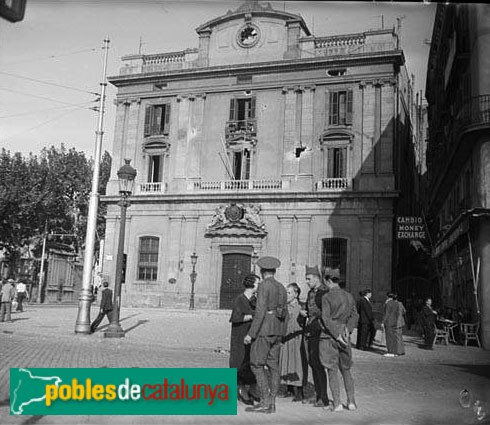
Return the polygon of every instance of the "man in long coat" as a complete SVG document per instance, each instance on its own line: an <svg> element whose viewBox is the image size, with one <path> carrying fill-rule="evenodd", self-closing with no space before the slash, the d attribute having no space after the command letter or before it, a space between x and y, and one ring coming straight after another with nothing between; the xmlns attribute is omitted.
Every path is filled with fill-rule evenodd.
<svg viewBox="0 0 490 425"><path fill-rule="evenodd" d="M370 299L372 295L372 291L370 289L366 289L361 292L361 297L358 306L359 319L358 328L357 341L356 348L362 350L368 350L371 346L374 340L375 333L373 309Z"/></svg>
<svg viewBox="0 0 490 425"><path fill-rule="evenodd" d="M260 404L246 409L248 411L263 413L275 413L275 399L277 395L280 383L279 361L281 342L286 331L287 317L287 293L285 287L274 278L276 269L280 266L280 261L273 257L262 257L257 262L257 266L260 267L263 280L258 289L256 308L251 327L244 339L245 344L252 343L250 355L251 367L255 375L260 395ZM270 373L270 381L266 375Z"/></svg>

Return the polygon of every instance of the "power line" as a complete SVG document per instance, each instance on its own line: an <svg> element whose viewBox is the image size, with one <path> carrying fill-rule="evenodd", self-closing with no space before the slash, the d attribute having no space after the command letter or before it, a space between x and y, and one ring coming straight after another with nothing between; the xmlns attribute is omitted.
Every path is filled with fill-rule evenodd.
<svg viewBox="0 0 490 425"><path fill-rule="evenodd" d="M61 101L46 97L24 92L6 88L2 87L0 87L0 91L1 90L24 95L54 102L71 106L80 107L76 104ZM93 101L91 102L97 102L101 99L97 99ZM87 108L83 108L81 109L85 109Z"/></svg>
<svg viewBox="0 0 490 425"><path fill-rule="evenodd" d="M49 85L81 92L90 94L94 95L98 95L98 93L85 90L69 86L63 85L58 84L44 81L28 77L14 74L2 71L0 71L0 74L8 75L9 76L26 80L37 82L43 84Z"/></svg>
<svg viewBox="0 0 490 425"><path fill-rule="evenodd" d="M60 57L69 56L82 53L89 52L89 51L94 52L98 50L97 48L88 48L90 49L85 49L67 53L63 54L56 54L45 56L41 56L36 58L32 58L18 61L3 63L3 66L8 65L8 66L13 65L24 63L34 62L40 60L54 59Z"/></svg>
<svg viewBox="0 0 490 425"><path fill-rule="evenodd" d="M65 113L51 119L49 119L38 124L32 127L14 135L6 138L6 140L7 140L18 137L33 130L34 130L51 122L56 121L62 118L70 113L74 112L78 109L76 108L72 108L68 110Z"/></svg>
<svg viewBox="0 0 490 425"><path fill-rule="evenodd" d="M3 116L0 116L0 119L11 118L15 117L28 115L40 113L49 111L58 110L62 110L67 108L67 106L59 106L61 107L46 108L33 111L15 114ZM93 110L93 108L89 108L88 105L89 104L93 102L85 102L78 105L78 106L83 108L84 109ZM83 106L86 105L88 106Z"/></svg>

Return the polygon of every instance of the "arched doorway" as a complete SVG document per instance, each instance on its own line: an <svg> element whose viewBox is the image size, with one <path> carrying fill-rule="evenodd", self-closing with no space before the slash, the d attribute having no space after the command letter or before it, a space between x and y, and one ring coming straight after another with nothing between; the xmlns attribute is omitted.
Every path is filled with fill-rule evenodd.
<svg viewBox="0 0 490 425"><path fill-rule="evenodd" d="M232 309L235 299L243 292L244 288L242 284L243 279L251 270L251 255L243 253L223 253L222 272L222 277L220 293L219 309Z"/></svg>

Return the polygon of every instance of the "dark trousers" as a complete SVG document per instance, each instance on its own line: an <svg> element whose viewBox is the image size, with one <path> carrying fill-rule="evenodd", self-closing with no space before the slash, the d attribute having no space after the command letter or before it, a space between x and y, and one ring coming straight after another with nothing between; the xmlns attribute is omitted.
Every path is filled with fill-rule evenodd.
<svg viewBox="0 0 490 425"><path fill-rule="evenodd" d="M424 325L423 328L425 344L426 348L428 348L432 349L433 347L434 340L435 336L435 330L433 325Z"/></svg>
<svg viewBox="0 0 490 425"><path fill-rule="evenodd" d="M370 347L373 343L376 331L373 323L372 322L368 323L360 323L359 322L357 332L358 330L356 348L359 349L365 349Z"/></svg>
<svg viewBox="0 0 490 425"><path fill-rule="evenodd" d="M328 405L327 384L327 376L323 365L320 359L320 336L310 336L307 341L308 355L308 362L312 370L313 379L315 390L317 400L322 400L326 406Z"/></svg>
<svg viewBox="0 0 490 425"><path fill-rule="evenodd" d="M252 343L250 355L251 368L255 375L260 395L261 402L267 403L270 398L274 399L277 395L280 383L279 359L282 336L258 336ZM264 370L267 365L268 371Z"/></svg>
<svg viewBox="0 0 490 425"><path fill-rule="evenodd" d="M26 296L25 292L20 292L18 293L17 294L17 298L18 304L16 310L22 312L23 310L23 301L26 297Z"/></svg>
<svg viewBox="0 0 490 425"><path fill-rule="evenodd" d="M112 310L108 310L110 311L100 311L98 315L91 325L91 331L94 332L97 328L105 316L107 315L109 322L111 321Z"/></svg>

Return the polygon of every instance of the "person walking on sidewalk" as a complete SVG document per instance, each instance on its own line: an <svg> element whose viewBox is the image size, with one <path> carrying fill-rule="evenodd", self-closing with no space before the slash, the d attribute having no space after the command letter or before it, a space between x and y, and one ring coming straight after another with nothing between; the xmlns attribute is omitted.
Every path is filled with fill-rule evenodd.
<svg viewBox="0 0 490 425"><path fill-rule="evenodd" d="M111 317L111 313L113 309L113 304L112 300L113 296L113 291L108 287L109 283L106 281L104 281L103 284L102 296L100 306L100 310L98 315L91 325L91 333L94 333L97 328L103 319L106 315L110 323Z"/></svg>
<svg viewBox="0 0 490 425"><path fill-rule="evenodd" d="M23 302L27 297L27 289L26 284L21 281L19 281L16 286L17 300L18 304L17 305L16 311L21 312L23 311Z"/></svg>
<svg viewBox="0 0 490 425"><path fill-rule="evenodd" d="M345 390L347 397L347 410L357 410L354 394L354 382L351 374L352 360L352 353L350 336L359 318L354 299L351 294L340 288L338 277L332 277L326 280L329 291L322 296L322 322L324 329L320 343L320 358L324 366L327 370L329 383L333 399L332 411L337 412L344 410L340 400L340 389L338 375L339 368L343 378Z"/></svg>
<svg viewBox="0 0 490 425"><path fill-rule="evenodd" d="M12 302L15 298L16 294L16 290L14 284L14 279L9 279L3 283L1 290L1 295L0 318L0 322L4 322L6 317L6 322L12 322L11 314L12 306Z"/></svg>
<svg viewBox="0 0 490 425"><path fill-rule="evenodd" d="M373 312L372 305L370 300L372 296L372 292L369 288L362 291L358 307L359 318L356 349L367 351L370 349L373 343L375 335L374 317Z"/></svg>
<svg viewBox="0 0 490 425"><path fill-rule="evenodd" d="M319 348L321 332L321 315L322 297L329 290L322 282L322 278L318 266L306 266L306 282L310 289L307 296L306 314L307 320L305 328L305 332L307 341L307 354L308 362L312 370L313 381L315 390L315 396L311 399L303 401L312 403L314 407L326 407L329 403L327 392L327 375L320 359L320 348Z"/></svg>
<svg viewBox="0 0 490 425"><path fill-rule="evenodd" d="M287 295L285 287L274 278L276 270L281 264L277 258L271 257L262 257L257 262L257 266L261 268L262 281L258 288L256 308L251 327L244 339L245 344L252 344L250 356L252 370L255 375L260 394L260 403L256 406L246 408L246 411L265 413L275 413L275 401L278 391L280 382L279 365L279 358L282 338L285 334L287 319Z"/></svg>

